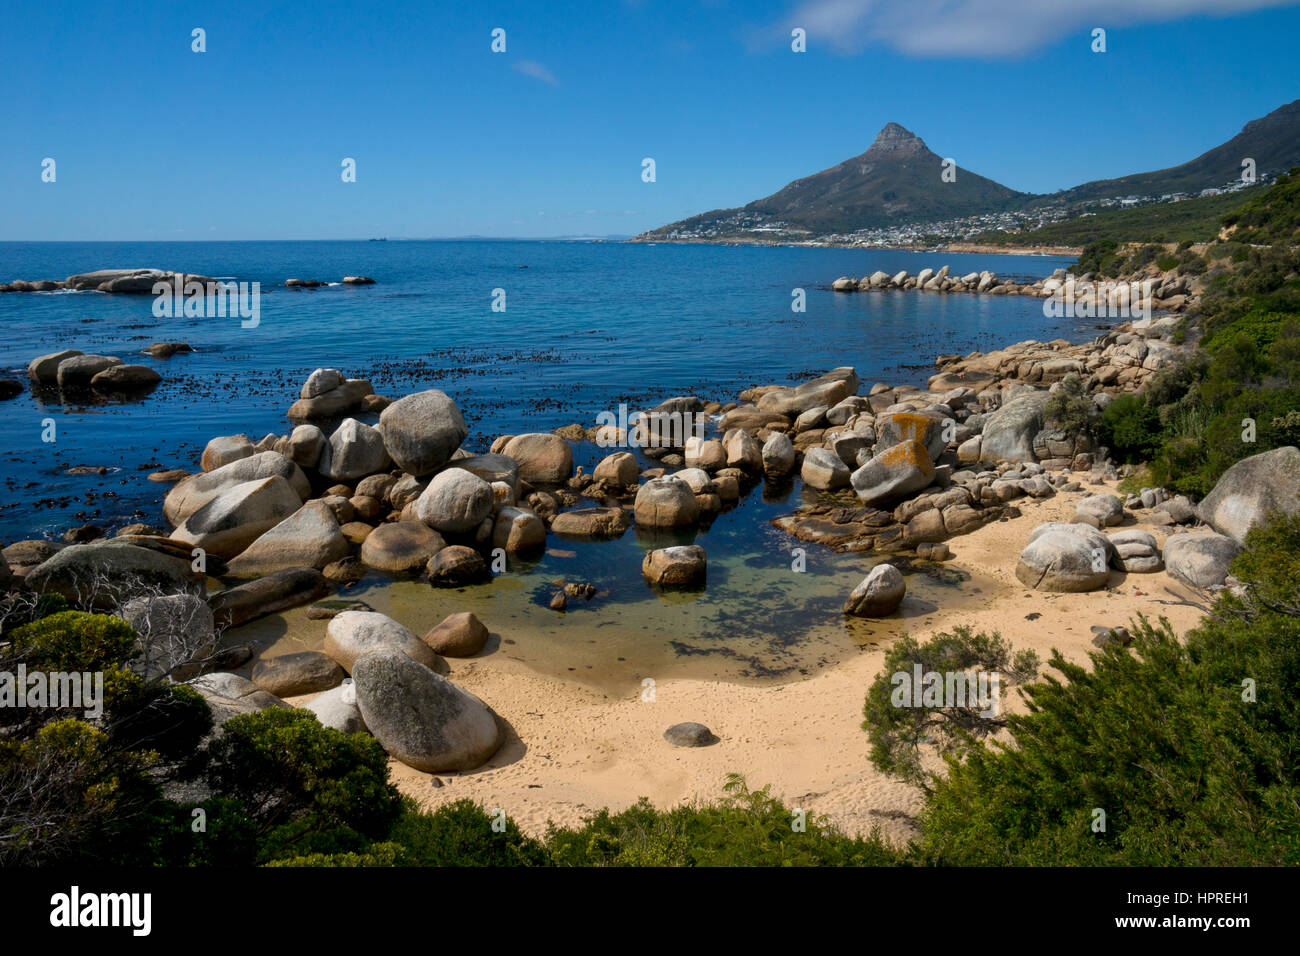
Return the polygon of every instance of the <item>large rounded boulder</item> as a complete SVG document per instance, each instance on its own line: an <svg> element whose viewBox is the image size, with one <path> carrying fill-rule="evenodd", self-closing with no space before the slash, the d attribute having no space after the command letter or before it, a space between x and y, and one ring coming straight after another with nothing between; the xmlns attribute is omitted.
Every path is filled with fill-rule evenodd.
<svg viewBox="0 0 1300 956"><path fill-rule="evenodd" d="M364 611L345 611L329 620L323 650L348 672L352 672L358 659L371 652L383 649L402 653L424 666L447 674L449 670L445 662L412 632L400 623L381 613Z"/></svg>
<svg viewBox="0 0 1300 956"><path fill-rule="evenodd" d="M1218 532L1231 538L1239 544L1244 544L1247 531L1263 522L1271 512L1293 514L1300 509L1300 449L1288 445L1239 461L1226 471L1198 508L1199 517Z"/></svg>
<svg viewBox="0 0 1300 956"><path fill-rule="evenodd" d="M299 466L291 459L275 451L266 451L233 461L208 472L187 477L178 483L165 497L163 507L164 515L172 525L179 525L192 514L224 491L238 484L278 476L284 478L297 494L300 504L309 498L311 493L310 482Z"/></svg>
<svg viewBox="0 0 1300 956"><path fill-rule="evenodd" d="M260 577L283 569L297 567L322 568L350 553L350 546L343 534L334 513L324 501L310 501L259 537L227 565L227 573L232 577L245 578Z"/></svg>
<svg viewBox="0 0 1300 956"><path fill-rule="evenodd" d="M272 477L240 483L223 491L190 515L172 533L171 538L225 559L234 558L262 535L299 510L303 504L290 484L283 477Z"/></svg>
<svg viewBox="0 0 1300 956"><path fill-rule="evenodd" d="M559 484L568 480L573 474L573 461L572 450L567 441L556 435L545 433L529 433L512 437L505 445L501 452L517 462L520 478L532 484Z"/></svg>
<svg viewBox="0 0 1300 956"><path fill-rule="evenodd" d="M492 488L488 482L465 470L453 467L439 473L430 482L418 499L417 512L419 519L430 527L442 533L463 534L476 529L492 511L494 500Z"/></svg>
<svg viewBox="0 0 1300 956"><path fill-rule="evenodd" d="M699 505L688 482L671 475L652 479L639 488L634 505L634 517L636 525L651 528L668 528L693 525L699 517Z"/></svg>
<svg viewBox="0 0 1300 956"><path fill-rule="evenodd" d="M419 771L434 773L470 770L482 765L500 748L503 737L495 716L483 701L399 651L381 648L358 659L354 671L357 703L366 726L390 755Z"/></svg>
<svg viewBox="0 0 1300 956"><path fill-rule="evenodd" d="M928 486L936 475L934 463L924 445L916 440L904 440L886 449L865 463L851 475L851 483L859 498L864 504L875 507L890 504Z"/></svg>
<svg viewBox="0 0 1300 956"><path fill-rule="evenodd" d="M378 427L389 455L403 471L418 476L430 474L447 463L468 434L463 415L454 401L441 390L432 389L404 397L390 405L381 413Z"/></svg>
<svg viewBox="0 0 1300 956"><path fill-rule="evenodd" d="M1224 585L1231 563L1243 548L1233 538L1211 531L1175 533L1166 540L1164 550L1164 559L1168 572L1180 581L1199 589L1207 589Z"/></svg>
<svg viewBox="0 0 1300 956"><path fill-rule="evenodd" d="M1104 587L1109 577L1109 565L1115 554L1115 547L1103 534L1086 524L1052 523L1035 528L1021 554L1015 570L1016 578L1029 587L1038 590L1057 592L1086 592Z"/></svg>
<svg viewBox="0 0 1300 956"><path fill-rule="evenodd" d="M332 481L345 483L354 481L387 469L391 463L383 435L376 429L355 419L346 418L329 438L323 449L318 467L321 474Z"/></svg>
<svg viewBox="0 0 1300 956"><path fill-rule="evenodd" d="M61 549L29 571L25 579L25 586L34 593L59 593L75 604L90 604L102 607L112 607L119 601L146 591L158 593L201 593L203 577L194 571L189 560L168 555L153 549L113 540L71 546Z"/></svg>
<svg viewBox="0 0 1300 956"><path fill-rule="evenodd" d="M430 559L445 547L445 542L439 534L420 521L401 520L382 524L368 534L362 544L359 555L361 562L368 567L392 574L418 573L425 567Z"/></svg>

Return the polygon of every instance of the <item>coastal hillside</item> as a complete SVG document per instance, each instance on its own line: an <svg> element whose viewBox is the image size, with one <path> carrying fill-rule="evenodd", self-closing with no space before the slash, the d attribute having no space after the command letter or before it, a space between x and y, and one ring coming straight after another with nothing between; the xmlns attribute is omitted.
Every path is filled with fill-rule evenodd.
<svg viewBox="0 0 1300 956"><path fill-rule="evenodd" d="M777 192L739 208L715 210L650 231L639 238L718 237L757 231L805 231L815 235L852 231L867 227L952 218L1003 210L1023 204L1030 196L959 167L952 182L943 181L943 158L930 150L922 139L897 123L889 122L865 152L819 173L793 181Z"/></svg>
<svg viewBox="0 0 1300 956"><path fill-rule="evenodd" d="M1300 163L1300 100L1295 100L1276 109L1265 116L1248 122L1238 134L1226 142L1181 165L1119 178L1088 182L1050 197L1052 201L1078 202L1118 196L1161 196L1179 193L1197 194L1206 189L1219 188L1241 180L1243 159L1254 159L1257 175L1273 177Z"/></svg>

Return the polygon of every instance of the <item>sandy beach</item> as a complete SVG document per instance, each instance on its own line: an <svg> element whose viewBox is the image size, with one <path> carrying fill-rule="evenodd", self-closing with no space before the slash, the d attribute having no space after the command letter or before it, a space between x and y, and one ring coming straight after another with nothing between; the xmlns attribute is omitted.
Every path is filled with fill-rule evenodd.
<svg viewBox="0 0 1300 956"><path fill-rule="evenodd" d="M922 639L963 624L1000 633L1016 648L1034 648L1045 661L1055 647L1071 660L1084 662L1091 645L1090 626L1124 624L1141 612L1153 618L1166 616L1180 633L1200 619L1195 593L1164 573L1128 574L1112 571L1106 590L1080 594L1031 592L1014 578L1015 563L1030 531L1039 523L1071 519L1077 499L1090 492L1115 491L1114 482L1041 500L1019 500L1020 517L993 523L949 542L955 556L948 565L985 584L960 602L960 609L917 610L908 598L897 614L876 624L879 641L847 660L819 670L810 677L782 683L752 683L672 678L656 680L652 703L636 687L620 694L541 672L491 649L472 659L450 659L451 679L488 702L508 725L507 744L483 767L467 774L432 777L392 760L391 775L401 790L428 807L465 797L506 810L528 833L543 833L549 821L569 826L602 807L625 808L644 795L660 806L717 798L729 772L743 773L754 788L768 784L791 805L824 815L848 833L865 833L877 824L890 839L905 840L915 832L909 817L921 806L917 791L875 771L869 764L867 738L860 728L864 692L879 670L890 639L905 630ZM683 720L704 722L721 740L701 749L674 748L661 737L666 728ZM1014 691L1003 693L1003 704L1013 710L1022 706ZM1147 527L1163 545L1168 528ZM875 561L864 554L863 572ZM310 622L323 634L324 622Z"/></svg>

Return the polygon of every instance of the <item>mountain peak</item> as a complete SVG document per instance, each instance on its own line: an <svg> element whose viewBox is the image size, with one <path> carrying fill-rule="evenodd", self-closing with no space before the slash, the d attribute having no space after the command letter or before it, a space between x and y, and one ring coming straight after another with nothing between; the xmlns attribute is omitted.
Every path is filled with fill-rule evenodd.
<svg viewBox="0 0 1300 956"><path fill-rule="evenodd" d="M909 130L894 122L889 122L880 131L867 152L877 152L917 151L926 149L924 142Z"/></svg>

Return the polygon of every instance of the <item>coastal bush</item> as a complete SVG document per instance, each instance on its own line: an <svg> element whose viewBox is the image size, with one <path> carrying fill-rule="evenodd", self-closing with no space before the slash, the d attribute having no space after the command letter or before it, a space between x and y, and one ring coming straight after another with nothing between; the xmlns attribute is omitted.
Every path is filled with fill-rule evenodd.
<svg viewBox="0 0 1300 956"><path fill-rule="evenodd" d="M124 752L113 748L107 734L78 719L67 718L46 723L27 739L0 739L0 866L23 865L115 864L141 844L148 820L159 799L158 784L151 774L152 758L148 753Z"/></svg>
<svg viewBox="0 0 1300 956"><path fill-rule="evenodd" d="M950 633L941 633L922 644L906 634L891 646L880 672L867 692L862 727L870 739L870 760L877 769L928 791L934 775L924 767L926 753L959 756L1007 725L1000 706L1001 683L1015 684L1036 676L1040 662L1033 651L1014 652L1000 634L975 633L968 627L959 627ZM998 683L991 691L998 699L972 700L973 690L963 694L960 701L946 699L946 674L975 677L979 674L997 675ZM922 696L921 688L913 688L918 675L938 675L940 696L932 701ZM924 701L924 706L915 706L918 698Z"/></svg>
<svg viewBox="0 0 1300 956"><path fill-rule="evenodd" d="M752 791L742 776L730 774L721 801L659 811L643 798L635 805L617 814L603 809L576 828L550 828L546 841L553 863L562 866L798 866L887 865L901 863L903 856L874 831L866 838L847 837L817 815L802 816L771 795L769 786ZM802 818L803 829L795 828Z"/></svg>
<svg viewBox="0 0 1300 956"><path fill-rule="evenodd" d="M375 738L361 734L348 735L321 725L311 712L299 709L274 708L230 718L207 748L207 780L215 792L235 800L257 829L260 860L322 852L327 853L358 851L371 841L385 838L402 810L400 795L388 779L387 756Z"/></svg>
<svg viewBox="0 0 1300 956"><path fill-rule="evenodd" d="M98 671L125 664L133 657L136 637L134 630L122 619L106 615L71 611L63 611L41 618L14 630L10 635L11 646L5 656L24 663L29 669L51 671Z"/></svg>
<svg viewBox="0 0 1300 956"><path fill-rule="evenodd" d="M189 762L193 760L202 741L212 731L213 721L211 711L203 697L191 687L157 682L146 682L132 672L118 671L115 683L106 686L106 712L105 729L114 747L120 750L148 750L156 753L160 759L168 763Z"/></svg>
<svg viewBox="0 0 1300 956"><path fill-rule="evenodd" d="M1120 395L1103 410L1097 425L1098 440L1110 450L1112 457L1124 463L1147 461L1160 448L1161 426L1158 411L1136 394Z"/></svg>
<svg viewBox="0 0 1300 956"><path fill-rule="evenodd" d="M1300 679L1300 520L1292 515L1252 530L1232 571L1258 600L1249 603L1226 593L1217 600L1210 617L1179 640L1166 622L1137 621L1130 648L1113 644L1091 654L1091 670L1054 654L1050 666L1060 674L1024 688L1031 712L1007 718L1011 741L1005 746L971 748L964 760L948 757L948 776L937 780L921 815L921 836L913 848L920 862L945 865L1294 865L1300 862L1300 769L1295 760L1295 741L1300 739L1300 703L1291 691Z"/></svg>
<svg viewBox="0 0 1300 956"><path fill-rule="evenodd" d="M1156 258L1156 264L1159 269L1166 272L1174 269L1179 265L1180 261L1178 257L1170 254L1162 254Z"/></svg>
<svg viewBox="0 0 1300 956"><path fill-rule="evenodd" d="M1092 434L1099 410L1089 394L1084 382L1078 373L1070 372L1053 388L1043 410L1044 417L1047 424L1072 436Z"/></svg>
<svg viewBox="0 0 1300 956"><path fill-rule="evenodd" d="M1090 242L1084 246L1076 262L1069 271L1077 276L1089 273L1104 277L1118 275L1117 266L1119 258L1119 244L1114 238L1104 238Z"/></svg>
<svg viewBox="0 0 1300 956"><path fill-rule="evenodd" d="M402 812L385 839L401 851L401 864L415 866L543 866L549 862L546 850L542 843L523 834L516 822L503 814L491 815L481 806L468 799L462 799L429 811L422 811L415 802L408 798L403 801Z"/></svg>
<svg viewBox="0 0 1300 956"><path fill-rule="evenodd" d="M411 865L403 848L395 843L386 842L372 844L363 851L327 854L323 853L311 854L272 861L266 864L269 867L387 867Z"/></svg>
<svg viewBox="0 0 1300 956"><path fill-rule="evenodd" d="M1229 212L1222 217L1223 226L1233 229L1233 241L1244 244L1283 244L1295 242L1300 231L1300 167L1293 167L1288 173L1280 175L1270 189L1262 195L1254 196L1239 208Z"/></svg>

